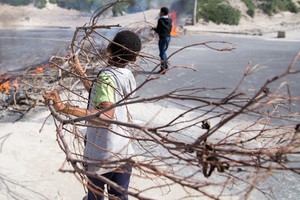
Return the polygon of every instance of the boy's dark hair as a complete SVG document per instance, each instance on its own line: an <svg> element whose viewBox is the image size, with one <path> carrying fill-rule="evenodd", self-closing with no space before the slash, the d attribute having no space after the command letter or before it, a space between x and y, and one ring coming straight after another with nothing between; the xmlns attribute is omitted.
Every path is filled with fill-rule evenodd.
<svg viewBox="0 0 300 200"><path fill-rule="evenodd" d="M108 48L110 53L111 59L115 62L123 64L125 64L129 62L134 60L136 58L137 54L141 49L141 41L138 35L135 33L131 31L126 30L120 32L116 34L113 40L110 44Z"/></svg>
<svg viewBox="0 0 300 200"><path fill-rule="evenodd" d="M162 13L165 15L168 15L169 11L170 10L166 7L162 7L160 11Z"/></svg>

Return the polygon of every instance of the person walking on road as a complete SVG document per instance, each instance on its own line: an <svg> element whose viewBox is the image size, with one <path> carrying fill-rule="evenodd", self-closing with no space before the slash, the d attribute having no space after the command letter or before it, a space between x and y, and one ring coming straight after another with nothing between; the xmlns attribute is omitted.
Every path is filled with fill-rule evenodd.
<svg viewBox="0 0 300 200"><path fill-rule="evenodd" d="M170 35L172 28L172 20L168 17L169 9L166 7L162 7L159 14L160 16L159 20L158 18L157 26L154 30L159 36L159 41L158 45L159 49L159 55L161 59L161 69L157 72L163 74L167 71L168 67L166 59L167 59L167 55L166 52L168 48L171 38L171 33Z"/></svg>

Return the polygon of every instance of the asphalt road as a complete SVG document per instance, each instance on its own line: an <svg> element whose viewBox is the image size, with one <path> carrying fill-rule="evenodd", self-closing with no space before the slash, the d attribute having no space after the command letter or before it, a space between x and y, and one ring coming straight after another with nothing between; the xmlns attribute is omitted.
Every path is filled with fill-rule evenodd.
<svg viewBox="0 0 300 200"><path fill-rule="evenodd" d="M257 65L259 69L253 74L245 79L241 87L241 90L254 92L259 90L266 81L286 71L291 62L300 49L300 42L290 41L279 41L275 39L269 39L229 36L204 36L199 35L195 36L183 36L172 38L171 44L167 54L170 55L184 46L199 43L201 44L211 42L212 47L222 48L228 46L219 42L226 42L234 44L235 49L231 51L217 51L201 45L188 48L178 53L173 57L169 59L172 66L190 66L195 67L196 71L185 69L173 69L161 76L156 80L147 85L141 93L145 93L149 96L166 93L178 88L182 88L191 86L195 88L226 88L227 93L232 90L240 81L244 73L246 67L249 63L253 66ZM294 200L299 199L299 177L289 171L281 175L277 174L271 177L265 181L264 186L273 188L273 195L278 199L287 199ZM294 74L281 79L270 86L270 91L274 93L274 88L282 82L288 82L292 96L300 96L300 74ZM268 199L262 194L255 191L250 199ZM293 104L292 109L296 112L300 111L300 102ZM204 96L211 96L213 92L205 90L199 95ZM138 81L143 81L148 74L146 73L138 77ZM293 68L300 70L300 59ZM158 55L157 48L154 44L150 50L155 50ZM185 105L197 104L196 102L188 101ZM147 71L152 69L147 66L143 68ZM249 119L249 115L242 119ZM281 124L285 122L275 120Z"/></svg>
<svg viewBox="0 0 300 200"><path fill-rule="evenodd" d="M205 36L199 35L188 35L173 37L167 53L170 55L183 47L194 44L200 44L185 49L177 53L169 59L171 66L192 66L196 71L180 68L173 69L168 72L157 80L150 83L144 87L142 92L150 95L166 93L177 88L187 87L191 86L199 88L214 88L225 87L230 91L239 83L246 67L250 62L252 66L257 65L261 69L245 80L242 86L243 89L256 91L269 79L285 71L300 48L300 42L291 41L271 40L267 40L260 38L224 36ZM52 55L64 53L73 36L74 30L68 29L54 29L50 30L0 30L0 74L5 72L29 68L27 67L37 65L40 63L47 62ZM281 80L281 81L288 81L292 92L292 96L300 96L299 82L300 74L295 74ZM137 77L137 83L143 82L145 78L156 65L151 63L147 65L142 65L145 71ZM233 51L217 51L203 45L204 42L214 48L225 48L231 46L222 42L226 42L234 45ZM156 41L147 47L147 52L158 57L158 51ZM107 37L111 37L111 31L102 31ZM298 61L294 67L300 69L300 61Z"/></svg>
<svg viewBox="0 0 300 200"><path fill-rule="evenodd" d="M227 42L234 45L235 50L229 51L216 51L202 45L191 47L179 52L174 56L169 59L172 66L193 66L197 71L193 72L192 70L182 69L173 69L153 84L161 86L159 91L162 92L176 88L185 86L206 87L224 87L231 89L240 81L247 65L251 63L252 66L258 65L260 70L247 79L244 87L258 89L266 80L284 72L287 68L296 54L300 49L300 42L290 42L271 40L256 39L248 37L237 37L205 36L198 35L196 36L181 36L172 38L168 53L170 55L181 48L192 44L212 42L210 46L221 48L229 46L217 42ZM288 78L295 95L300 95L300 91L298 82L300 77L300 73ZM158 55L156 47L154 43L151 48L153 49L153 53ZM300 61L298 61L295 68L300 69ZM163 87L165 80L170 87ZM158 88L154 86L153 88Z"/></svg>
<svg viewBox="0 0 300 200"><path fill-rule="evenodd" d="M63 30L4 30L0 30L0 72L15 71L13 70L25 69L33 65L36 65L49 60L50 56L63 52L66 46L70 41L73 35L71 31Z"/></svg>
<svg viewBox="0 0 300 200"><path fill-rule="evenodd" d="M235 44L235 49L230 52L220 52L207 48L202 45L190 47L178 53L170 59L171 65L176 66L193 66L198 71L194 72L184 69L174 69L164 76L169 79L174 76L184 76L181 82L172 78L171 84L173 88L177 86L182 86L182 82L187 85L191 82L195 86L217 86L219 82L224 86L231 86L239 81L238 77L242 75L246 66L250 62L254 65L258 64L263 67L253 78L252 83L263 83L266 79L284 71L290 63L293 58L300 49L300 42L291 41L265 40L258 38L254 39L250 37L210 36L192 35L194 36L183 36L173 37L168 51L168 55L185 46L200 43L216 41L227 42ZM48 60L50 56L57 53L64 52L73 35L73 30L67 29L59 29L55 30L0 30L0 72L13 70L30 66ZM152 54L158 55L158 50L156 44L154 43L149 46ZM211 46L221 48L227 46L211 42ZM296 68L300 66L298 61ZM150 70L150 67L144 70ZM299 74L295 79L299 78Z"/></svg>
<svg viewBox="0 0 300 200"><path fill-rule="evenodd" d="M0 74L9 71L13 71L21 69L25 69L31 66L33 66L49 61L49 58L54 55L65 55L67 47L71 41L74 34L74 30L68 29L51 29L47 30L0 30ZM111 33L105 30L101 32L104 35Z"/></svg>
<svg viewBox="0 0 300 200"><path fill-rule="evenodd" d="M191 36L181 36L172 38L168 52L168 56L177 51L175 55L170 58L170 62L171 66L191 66L197 70L195 71L188 69L178 68L172 69L158 79L146 85L141 92L144 95L152 96L167 93L176 89L189 87L200 88L226 88L223 92L227 94L233 90L238 85L244 74L247 65L257 66L258 70L243 81L240 91L245 91L253 93L259 90L267 80L272 78L286 71L291 62L300 49L300 42L270 39L230 36L209 36L193 35ZM274 92L281 82L288 82L292 96L300 96L300 74L294 74L281 79L270 85L270 91ZM152 69L155 65L146 66L145 64L144 69L146 72L137 78L138 82L142 82ZM209 90L204 90L198 94L204 97L223 95ZM220 49L228 47L234 47L233 51L218 51L203 45L205 43L211 47ZM149 48L153 55L158 55L157 44L152 44ZM300 102L291 104L292 110L300 112ZM190 47L178 52L182 47L191 45L198 44L200 45ZM299 60L293 68L300 70L300 61ZM190 101L185 103L190 105L197 104L197 102Z"/></svg>
<svg viewBox="0 0 300 200"><path fill-rule="evenodd" d="M240 81L246 67L250 62L252 66L256 65L261 69L247 78L242 85L243 90L257 91L269 79L285 71L294 57L300 49L300 42L290 41L285 41L274 39L267 40L259 37L254 38L250 37L239 37L230 35L206 36L200 35L185 35L172 38L168 52L168 56L182 48L191 45L195 45L178 52L169 59L171 66L192 66L196 71L180 68L172 69L158 79L146 85L141 92L145 95L163 94L178 88L188 87L190 86L198 88L217 88L224 87L231 91ZM24 69L42 63L47 62L51 55L64 54L66 49L74 34L74 30L68 29L51 29L49 30L0 30L0 74L9 71ZM299 80L300 74L294 74L279 81L288 81L293 96L300 96ZM155 66L151 61L157 62L157 60L152 60L146 64L141 65L146 72L137 76L137 82L142 84L148 74ZM146 52L158 57L158 48L155 41L146 48ZM204 43L214 48L224 48L234 46L233 51L220 51L214 50L204 45ZM104 30L103 33L106 37L111 38L116 30ZM294 67L300 69L300 61L298 61ZM210 97L210 91L203 94Z"/></svg>

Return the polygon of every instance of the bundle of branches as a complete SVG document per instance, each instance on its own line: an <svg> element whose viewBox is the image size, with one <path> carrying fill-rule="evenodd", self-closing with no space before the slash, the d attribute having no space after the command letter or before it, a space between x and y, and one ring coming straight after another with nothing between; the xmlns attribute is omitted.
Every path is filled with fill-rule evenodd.
<svg viewBox="0 0 300 200"><path fill-rule="evenodd" d="M276 171L288 171L300 174L299 161L299 113L289 109L289 105L300 101L300 97L293 97L287 84L278 82L284 77L300 73L300 69L294 69L294 65L300 56L300 51L286 71L265 82L257 92L251 93L241 87L246 77L252 75L256 68L250 65L246 67L245 73L240 82L232 91L227 93L221 88L176 88L171 92L159 95L146 95L141 90L160 76L152 71L146 75L138 87L139 96L126 102L122 101L115 103L112 108L125 105L132 111L133 123L126 123L114 120L100 119L105 122L118 125L123 129L130 129L131 134L130 139L134 142L136 153L130 159L114 160L91 161L84 159L83 152L85 137L86 120L99 117L103 110L93 115L77 118L67 115L61 115L56 112L51 105L49 107L56 124L59 145L66 154L66 159L72 166L71 170L64 164L60 170L74 173L87 186L86 175L96 177L116 189L123 190L122 188L99 174L84 170L86 165L98 166L123 165L129 165L133 167L132 177L133 181L127 193L131 196L141 199L152 199L155 189L167 193L171 190L183 191L184 195L177 199L207 197L214 199L218 199L223 196L237 196L247 198L254 189L267 196L272 195L271 188L262 189L259 185ZM111 41L96 30L100 28L109 28L113 26L98 26L97 21L103 10L99 10L91 20L92 25L88 27L79 27L75 32L70 47L70 53L81 55L81 61L92 81L95 77L95 65L98 70L105 65L106 61L105 53L95 46L95 42L102 40ZM64 101L72 105L85 108L87 104L87 94L81 89L75 89L75 85L82 88L78 80L78 76L67 66L55 64L67 74L56 87L56 89L64 88ZM184 47L173 53L169 58L176 55L179 51L192 46L201 45L219 51L231 51L232 47L224 42L216 43L226 46L222 48L212 47L216 42L205 42ZM160 62L157 57L141 52L140 57L142 64L159 66ZM170 110L155 106L161 101L169 101L169 106L182 105L176 110ZM141 71L141 65L137 64L131 69ZM143 180L143 185L139 184L133 180ZM143 121L134 120L138 117L144 117ZM208 91L216 95L205 96ZM170 66L170 71L179 66ZM247 116L247 120L243 120L243 116ZM165 115L164 120L158 120ZM112 4L103 9L108 9Z"/></svg>

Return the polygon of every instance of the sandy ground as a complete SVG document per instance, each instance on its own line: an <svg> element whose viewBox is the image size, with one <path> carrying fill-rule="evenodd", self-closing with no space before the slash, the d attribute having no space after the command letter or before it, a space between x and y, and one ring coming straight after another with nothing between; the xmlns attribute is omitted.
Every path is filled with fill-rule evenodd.
<svg viewBox="0 0 300 200"><path fill-rule="evenodd" d="M56 140L56 133L52 118L46 120L49 115L49 111L45 109L41 108L31 112L20 121L13 123L0 123L1 130L0 139L0 199L6 200L77 200L81 200L85 195L85 191L81 183L73 174L67 173L63 173L59 171L65 160L65 155L61 150ZM146 189L142 194L143 196L154 199L167 200L183 199L183 197L188 196L188 192L194 195L197 193L188 189L184 189L178 185L173 185L169 187L159 187L166 184L166 180L155 177L153 180L141 178L144 174L141 172L134 170L134 174L129 187L142 191ZM184 111L179 109L156 105L155 103L149 103L145 105L143 104L135 105L130 108L133 119L143 119L143 124L154 119L159 122L163 122ZM233 196L229 197L224 195L221 199L238 199ZM205 191L214 193L212 188ZM65 168L72 169L69 165L63 167ZM199 198L188 197L192 200ZM206 196L200 199L208 199ZM138 124L142 121L136 121ZM153 190L148 188L154 187ZM131 200L136 198L130 197Z"/></svg>
<svg viewBox="0 0 300 200"><path fill-rule="evenodd" d="M58 171L64 160L65 156L57 144L55 134L55 128L51 119L48 119L41 132L40 131L45 120L50 111L41 109L41 110L30 112L23 120L13 123L6 123L0 122L1 131L0 138L0 199L11 199L40 200L44 199L55 200L74 200L81 199L85 194L83 187L72 174L65 174ZM240 26L217 25L212 23L200 22L194 26L185 26L186 34L214 34L222 32L231 33L242 33L243 36L260 37L259 35L270 38L276 38L278 31L286 31L286 39L300 40L300 14L282 13L274 16L273 18L257 13L257 18L253 19L243 15ZM42 10L39 10L32 7L20 7L17 9L13 7L0 4L0 28L5 29L71 27L82 26L89 22L90 16L72 10L68 11L52 6ZM101 24L119 24L123 26L133 22L146 20L155 25L158 10L151 10L141 14L134 14L113 18L109 16L101 20ZM170 189L175 192L168 193L165 189L155 191L155 195L151 194L154 199L180 199L180 195L184 195L184 191L176 187ZM133 187L153 185L153 182L146 183L137 179L133 179L131 185ZM141 107L137 107L133 114L140 114ZM231 36L237 36L237 34L231 34Z"/></svg>
<svg viewBox="0 0 300 200"><path fill-rule="evenodd" d="M39 130L48 113L47 111L42 111L38 114L30 115L23 120L16 123L1 123L0 146L0 199L4 200L9 199L13 200L20 199L33 199L38 200L47 199L52 200L57 199L81 199L80 197L84 196L84 191L82 187L73 175L69 174L64 174L58 171L63 162L65 157L63 153L56 142L55 130L53 124L49 122L40 134Z"/></svg>

